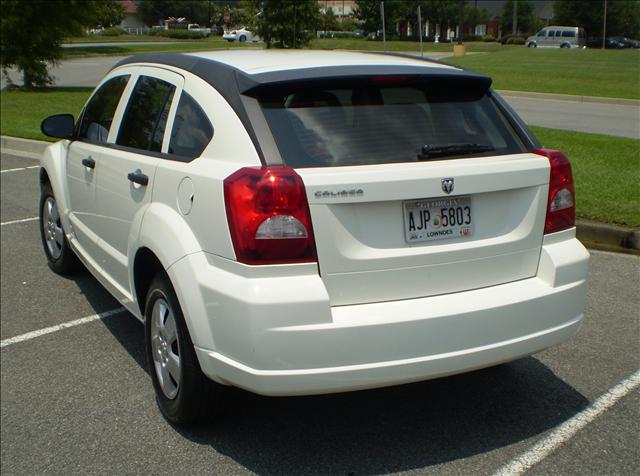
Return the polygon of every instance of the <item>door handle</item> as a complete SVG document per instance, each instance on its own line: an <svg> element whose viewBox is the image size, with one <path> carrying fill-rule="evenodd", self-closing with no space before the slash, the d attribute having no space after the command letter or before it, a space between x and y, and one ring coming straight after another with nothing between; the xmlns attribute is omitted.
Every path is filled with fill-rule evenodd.
<svg viewBox="0 0 640 476"><path fill-rule="evenodd" d="M139 171L130 172L127 176L128 180L135 183L145 186L147 185L149 180L148 176L144 174L141 171L137 170Z"/></svg>
<svg viewBox="0 0 640 476"><path fill-rule="evenodd" d="M90 156L85 158L80 162L84 165L84 166L92 169L95 168L95 164L96 164L95 160Z"/></svg>

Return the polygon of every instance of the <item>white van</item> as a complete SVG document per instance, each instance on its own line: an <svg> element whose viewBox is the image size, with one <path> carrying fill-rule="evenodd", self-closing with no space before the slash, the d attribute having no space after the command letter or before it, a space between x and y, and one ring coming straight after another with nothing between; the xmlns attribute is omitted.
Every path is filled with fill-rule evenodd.
<svg viewBox="0 0 640 476"><path fill-rule="evenodd" d="M584 48L586 44L586 36L583 28L562 26L549 26L540 30L533 36L528 37L526 41L526 45L531 48L542 47L579 48Z"/></svg>

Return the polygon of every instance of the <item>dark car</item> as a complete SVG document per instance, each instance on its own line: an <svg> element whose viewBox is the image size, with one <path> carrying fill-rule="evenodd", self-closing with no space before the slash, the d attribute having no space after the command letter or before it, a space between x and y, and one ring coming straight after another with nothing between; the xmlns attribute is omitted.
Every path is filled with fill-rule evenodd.
<svg viewBox="0 0 640 476"><path fill-rule="evenodd" d="M622 43L611 37L607 37L605 41L605 49L621 49L626 47ZM594 48L602 48L603 42L603 38L592 37L587 40L587 47Z"/></svg>
<svg viewBox="0 0 640 476"><path fill-rule="evenodd" d="M640 41L632 39L627 37L619 36L609 38L616 41L622 45L626 48L640 48Z"/></svg>

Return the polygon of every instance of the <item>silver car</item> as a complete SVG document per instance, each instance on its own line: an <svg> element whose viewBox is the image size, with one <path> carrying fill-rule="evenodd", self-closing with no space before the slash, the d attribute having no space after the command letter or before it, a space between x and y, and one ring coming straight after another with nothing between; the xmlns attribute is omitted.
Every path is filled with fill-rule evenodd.
<svg viewBox="0 0 640 476"><path fill-rule="evenodd" d="M534 35L527 38L526 45L531 48L541 47L580 48L584 48L586 44L586 38L584 29L578 27L558 26L549 26L540 30Z"/></svg>

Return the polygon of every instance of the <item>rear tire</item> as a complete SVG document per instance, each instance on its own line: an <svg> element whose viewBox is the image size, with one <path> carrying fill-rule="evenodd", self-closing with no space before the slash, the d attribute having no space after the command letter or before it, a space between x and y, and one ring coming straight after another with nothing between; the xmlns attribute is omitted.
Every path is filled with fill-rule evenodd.
<svg viewBox="0 0 640 476"><path fill-rule="evenodd" d="M239 42L246 42L246 38L247 39L245 35L241 35L239 38Z"/></svg>
<svg viewBox="0 0 640 476"><path fill-rule="evenodd" d="M145 344L149 370L155 392L158 405L165 418L176 425L184 426L208 420L222 393L225 389L205 376L200 368L190 336L177 297L166 272L162 271L155 276L150 286L146 301L145 312Z"/></svg>
<svg viewBox="0 0 640 476"><path fill-rule="evenodd" d="M72 274L81 269L81 264L68 242L61 221L57 201L54 195L50 184L47 183L42 186L39 210L40 235L48 265L51 270L60 275L65 275Z"/></svg>
<svg viewBox="0 0 640 476"><path fill-rule="evenodd" d="M563 44L559 47L562 48L570 48L570 45L565 43L566 44Z"/></svg>

